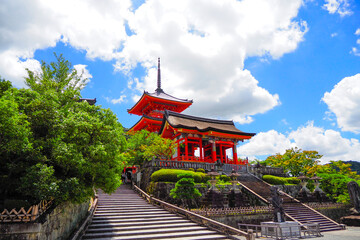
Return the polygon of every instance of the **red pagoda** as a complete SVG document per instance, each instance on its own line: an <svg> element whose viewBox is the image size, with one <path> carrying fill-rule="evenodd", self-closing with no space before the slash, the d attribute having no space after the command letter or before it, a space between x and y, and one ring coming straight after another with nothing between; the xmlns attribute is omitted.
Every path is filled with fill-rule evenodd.
<svg viewBox="0 0 360 240"><path fill-rule="evenodd" d="M157 88L154 93L149 93L145 91L138 102L130 109L128 109L128 113L143 116L129 131L138 131L143 129L147 130L151 132L159 132L162 122L164 110L169 110L180 113L186 109L192 104L192 100L182 99L176 98L164 92L161 87L160 57L158 63Z"/></svg>
<svg viewBox="0 0 360 240"><path fill-rule="evenodd" d="M237 129L232 121L227 121L198 117L182 114L180 114L192 104L192 100L182 99L176 98L165 93L161 88L160 59L158 59L158 65L157 88L154 93L149 93L145 91L140 99L128 112L131 114L141 115L143 117L128 131L137 131L145 129L151 132L157 132L161 137L175 139L177 146L177 151L171 160L178 161L203 162L211 163L220 162L226 164L247 164L247 161L238 161L236 148L237 142L252 138L256 134L243 132Z"/></svg>

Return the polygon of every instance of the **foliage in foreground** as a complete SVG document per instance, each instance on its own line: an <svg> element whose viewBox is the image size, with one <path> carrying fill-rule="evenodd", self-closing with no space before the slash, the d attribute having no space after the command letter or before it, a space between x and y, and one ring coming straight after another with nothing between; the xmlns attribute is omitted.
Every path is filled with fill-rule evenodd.
<svg viewBox="0 0 360 240"><path fill-rule="evenodd" d="M178 180L175 185L175 188L170 191L170 196L174 198L175 199L180 199L182 203L183 206L189 207L191 206L191 202L190 200L198 198L202 196L198 189L195 188L194 175L190 173L184 173L178 175Z"/></svg>
<svg viewBox="0 0 360 240"><path fill-rule="evenodd" d="M347 183L351 181L356 181L360 184L360 176L350 168L352 164L348 164L341 161L332 161L328 164L320 165L319 159L322 157L315 151L303 151L300 149L294 148L296 149L288 149L283 155L277 154L269 157L262 163L274 167L283 167L285 172L286 172L293 176L298 176L302 173L309 178L314 176L316 174L323 179L320 180L321 185L320 186L330 199L334 201L345 203L349 203L349 195L347 187ZM311 180L310 182L310 188L311 186Z"/></svg>
<svg viewBox="0 0 360 240"><path fill-rule="evenodd" d="M160 169L152 174L151 177L151 181L154 182L177 182L178 180L178 176L182 174L187 174L193 178L196 183L206 183L209 179L209 178L205 173L199 172L195 172L187 170L175 169Z"/></svg>
<svg viewBox="0 0 360 240"><path fill-rule="evenodd" d="M144 130L143 130L130 134L128 141L128 148L126 152L126 156L128 160L130 165L143 165L144 162L152 160L153 157L160 159L171 159L171 158L175 151L175 144L173 140L160 137L158 134Z"/></svg>
<svg viewBox="0 0 360 240"><path fill-rule="evenodd" d="M78 102L80 91L87 81L72 68L71 64L61 56L56 56L58 62L53 62L49 65L42 61L41 73L36 73L29 70L26 80L29 89L17 89L10 86L7 81L0 81L0 188L2 198L18 198L27 199L34 202L44 199L54 198L58 201L67 201L80 202L93 195L93 188L100 188L109 193L115 190L120 185L121 173L125 160L122 154L126 147L126 141L121 124L117 120L116 116L109 109L103 109L99 106L91 106L86 102Z"/></svg>

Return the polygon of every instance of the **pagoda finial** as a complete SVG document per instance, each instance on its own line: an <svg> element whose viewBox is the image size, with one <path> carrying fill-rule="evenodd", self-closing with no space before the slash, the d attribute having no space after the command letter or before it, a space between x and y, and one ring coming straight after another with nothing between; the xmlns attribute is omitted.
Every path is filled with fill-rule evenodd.
<svg viewBox="0 0 360 240"><path fill-rule="evenodd" d="M161 77L160 62L160 58L158 58L158 68L157 83L157 87L156 92L163 92L163 90L161 88Z"/></svg>

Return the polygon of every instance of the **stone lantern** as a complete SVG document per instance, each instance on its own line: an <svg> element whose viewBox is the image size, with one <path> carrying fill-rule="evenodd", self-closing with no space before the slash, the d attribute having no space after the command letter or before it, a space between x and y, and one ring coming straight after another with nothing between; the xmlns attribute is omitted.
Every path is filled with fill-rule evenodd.
<svg viewBox="0 0 360 240"><path fill-rule="evenodd" d="M233 192L237 192L239 191L237 187L238 180L237 179L240 175L237 173L236 172L233 168L232 171L232 173L228 176L231 178L232 188L231 190L235 191Z"/></svg>
<svg viewBox="0 0 360 240"><path fill-rule="evenodd" d="M211 186L209 190L207 191L215 191L219 192L219 191L216 187L215 185L217 181L216 178L217 175L218 177L219 173L214 170L214 166L212 166L211 169L210 173L209 171L207 175L211 177L212 178L208 181L211 183Z"/></svg>
<svg viewBox="0 0 360 240"><path fill-rule="evenodd" d="M301 189L300 191L304 191L309 192L309 191L306 186L308 182L309 178L305 176L302 174L297 178L300 180L300 184L302 188Z"/></svg>
<svg viewBox="0 0 360 240"><path fill-rule="evenodd" d="M314 175L311 179L310 177L310 180L313 180L315 188L314 192L318 191L321 192L323 191L319 188L320 182L318 181L322 179L322 178L317 176L315 173Z"/></svg>

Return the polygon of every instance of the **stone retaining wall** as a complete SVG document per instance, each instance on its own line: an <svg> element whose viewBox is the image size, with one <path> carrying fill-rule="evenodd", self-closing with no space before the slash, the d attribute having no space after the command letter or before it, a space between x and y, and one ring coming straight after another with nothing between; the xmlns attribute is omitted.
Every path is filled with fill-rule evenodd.
<svg viewBox="0 0 360 240"><path fill-rule="evenodd" d="M39 218L38 221L31 223L4 223L0 224L0 240L44 240L64 240L69 238L73 231L77 229L81 224L83 220L87 216L90 203L90 200L81 204L63 203L54 208L49 210L47 214Z"/></svg>

